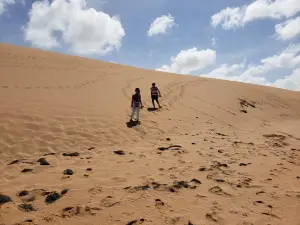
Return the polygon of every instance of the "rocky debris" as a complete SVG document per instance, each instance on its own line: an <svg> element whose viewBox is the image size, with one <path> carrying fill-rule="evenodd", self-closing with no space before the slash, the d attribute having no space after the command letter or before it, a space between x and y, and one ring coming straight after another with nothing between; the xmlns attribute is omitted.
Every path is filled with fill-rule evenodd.
<svg viewBox="0 0 300 225"><path fill-rule="evenodd" d="M206 171L206 168L205 167L201 167L200 166L199 171Z"/></svg>
<svg viewBox="0 0 300 225"><path fill-rule="evenodd" d="M141 218L143 219L137 220L133 220L127 223L126 225L134 225L143 223L145 220L146 219Z"/></svg>
<svg viewBox="0 0 300 225"><path fill-rule="evenodd" d="M50 164L45 158L41 158L36 162L40 162L40 165L50 165Z"/></svg>
<svg viewBox="0 0 300 225"><path fill-rule="evenodd" d="M155 206L157 207L161 207L165 205L165 204L162 200L158 199L155 199Z"/></svg>
<svg viewBox="0 0 300 225"><path fill-rule="evenodd" d="M10 198L9 196L0 194L0 205L2 205L9 202L12 202L11 196Z"/></svg>
<svg viewBox="0 0 300 225"><path fill-rule="evenodd" d="M32 169L26 168L21 171L23 173L32 172L34 170Z"/></svg>
<svg viewBox="0 0 300 225"><path fill-rule="evenodd" d="M197 179L194 178L190 181L198 184L201 184L201 181Z"/></svg>
<svg viewBox="0 0 300 225"><path fill-rule="evenodd" d="M18 191L17 196L21 197L26 196L29 194L29 191L25 190L23 190L19 192Z"/></svg>
<svg viewBox="0 0 300 225"><path fill-rule="evenodd" d="M33 206L32 204L22 204L18 206L20 210L27 212L33 211L37 211L36 210Z"/></svg>
<svg viewBox="0 0 300 225"><path fill-rule="evenodd" d="M47 153L45 154L43 155L45 156L56 155L56 153Z"/></svg>
<svg viewBox="0 0 300 225"><path fill-rule="evenodd" d="M60 194L56 192L51 192L53 193L48 194L45 200L45 202L49 204L53 203L62 197L61 196Z"/></svg>
<svg viewBox="0 0 300 225"><path fill-rule="evenodd" d="M61 195L64 195L68 193L69 189L65 189L61 191Z"/></svg>
<svg viewBox="0 0 300 225"><path fill-rule="evenodd" d="M119 155L125 155L125 152L122 150L117 150L113 152L116 154Z"/></svg>
<svg viewBox="0 0 300 225"><path fill-rule="evenodd" d="M172 150L179 150L183 147L179 145L171 145L168 147L160 147L157 149L161 151Z"/></svg>
<svg viewBox="0 0 300 225"><path fill-rule="evenodd" d="M66 175L73 175L74 173L71 169L67 169L65 170L64 170L63 174Z"/></svg>
<svg viewBox="0 0 300 225"><path fill-rule="evenodd" d="M71 153L63 153L62 155L66 157L68 156L71 157L76 157L80 155L78 152L73 152Z"/></svg>
<svg viewBox="0 0 300 225"><path fill-rule="evenodd" d="M14 160L7 165L11 165L16 164L20 162L20 160Z"/></svg>

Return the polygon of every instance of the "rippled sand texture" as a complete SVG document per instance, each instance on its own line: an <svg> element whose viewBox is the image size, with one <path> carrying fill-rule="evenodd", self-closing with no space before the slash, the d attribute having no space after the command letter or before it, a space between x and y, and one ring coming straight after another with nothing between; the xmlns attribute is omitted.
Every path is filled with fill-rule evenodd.
<svg viewBox="0 0 300 225"><path fill-rule="evenodd" d="M32 224L43 225L53 224L76 225L151 225L215 225L277 225L281 224L300 225L300 93L254 85L189 76L184 76L134 68L120 65L4 44L0 45L0 225ZM145 108L141 110L141 125L128 127L131 95L137 86L141 89ZM162 109L151 111L150 87L152 82L156 82L162 93Z"/></svg>

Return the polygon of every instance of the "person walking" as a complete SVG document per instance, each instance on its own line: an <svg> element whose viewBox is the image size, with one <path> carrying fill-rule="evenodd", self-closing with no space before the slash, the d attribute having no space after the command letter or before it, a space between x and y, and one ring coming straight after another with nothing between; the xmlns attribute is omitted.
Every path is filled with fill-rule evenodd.
<svg viewBox="0 0 300 225"><path fill-rule="evenodd" d="M158 98L161 97L161 94L159 89L157 88L155 83L152 83L152 87L150 88L151 92L151 96L153 107L155 110L156 108L154 100L155 101L156 101L159 107L160 108L161 108Z"/></svg>
<svg viewBox="0 0 300 225"><path fill-rule="evenodd" d="M132 113L130 118L130 122L133 122L133 118L136 111L137 116L136 114L137 123L140 123L139 117L140 115L140 109L143 108L143 105L141 97L140 90L141 89L137 88L135 90L135 94L132 95L131 105L132 109Z"/></svg>

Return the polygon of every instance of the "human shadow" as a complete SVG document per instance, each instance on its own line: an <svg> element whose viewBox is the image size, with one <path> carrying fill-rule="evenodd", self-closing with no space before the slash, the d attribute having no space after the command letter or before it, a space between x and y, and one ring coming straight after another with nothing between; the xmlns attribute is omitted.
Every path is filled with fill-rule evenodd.
<svg viewBox="0 0 300 225"><path fill-rule="evenodd" d="M157 108L150 107L146 109L150 112L157 111L159 109Z"/></svg>
<svg viewBox="0 0 300 225"><path fill-rule="evenodd" d="M130 128L140 125L140 122L136 121L130 121L126 123L128 128Z"/></svg>

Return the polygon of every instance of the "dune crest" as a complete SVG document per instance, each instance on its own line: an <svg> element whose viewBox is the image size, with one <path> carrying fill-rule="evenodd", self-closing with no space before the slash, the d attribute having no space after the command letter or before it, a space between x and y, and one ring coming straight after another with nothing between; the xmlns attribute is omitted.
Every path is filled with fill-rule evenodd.
<svg viewBox="0 0 300 225"><path fill-rule="evenodd" d="M300 193L300 93L263 86L191 76L184 76L143 69L5 44L0 44L0 189L0 224L10 225L25 224L75 224L149 225L226 224L230 225L283 224L299 225ZM141 110L141 125L127 127L131 111L131 97L136 87L140 88L145 107ZM151 110L150 86L154 81L162 92L161 103L163 107L158 110Z"/></svg>

